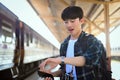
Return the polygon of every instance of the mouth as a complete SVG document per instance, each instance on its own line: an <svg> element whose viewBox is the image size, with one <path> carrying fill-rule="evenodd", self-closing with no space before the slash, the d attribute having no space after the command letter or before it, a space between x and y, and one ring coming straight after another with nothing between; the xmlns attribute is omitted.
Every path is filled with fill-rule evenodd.
<svg viewBox="0 0 120 80"><path fill-rule="evenodd" d="M71 32L75 29L68 29L69 32Z"/></svg>

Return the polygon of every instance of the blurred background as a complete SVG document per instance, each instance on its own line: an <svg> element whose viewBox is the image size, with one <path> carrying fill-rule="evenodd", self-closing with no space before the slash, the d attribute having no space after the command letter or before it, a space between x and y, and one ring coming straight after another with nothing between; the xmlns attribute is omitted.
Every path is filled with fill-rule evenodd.
<svg viewBox="0 0 120 80"><path fill-rule="evenodd" d="M2 78L5 80L21 79L21 80L25 79L26 80L37 80L38 76L36 71L38 70L38 65L45 59L49 57L55 57L59 56L59 50L61 42L63 41L65 37L69 35L65 28L62 20L60 16L63 9L68 6L75 5L79 6L83 9L85 22L83 26L83 30L89 33L93 34L100 40L101 40L105 47L107 51L107 57L109 57L111 62L112 77L117 80L120 80L120 74L119 70L120 64L120 39L119 35L120 29L120 0L10 0L0 0L0 75L6 75L6 73L8 73L8 77Z"/></svg>

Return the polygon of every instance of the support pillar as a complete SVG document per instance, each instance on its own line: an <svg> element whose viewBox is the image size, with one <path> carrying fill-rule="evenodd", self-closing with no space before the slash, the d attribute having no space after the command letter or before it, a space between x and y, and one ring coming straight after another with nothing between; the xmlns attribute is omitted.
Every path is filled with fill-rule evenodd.
<svg viewBox="0 0 120 80"><path fill-rule="evenodd" d="M106 44L107 55L108 61L108 65L109 63L108 70L112 71L111 70L111 56L110 43L110 37L109 26L110 28L109 19L109 3L105 3L107 4L104 4L104 12L105 26L105 30Z"/></svg>

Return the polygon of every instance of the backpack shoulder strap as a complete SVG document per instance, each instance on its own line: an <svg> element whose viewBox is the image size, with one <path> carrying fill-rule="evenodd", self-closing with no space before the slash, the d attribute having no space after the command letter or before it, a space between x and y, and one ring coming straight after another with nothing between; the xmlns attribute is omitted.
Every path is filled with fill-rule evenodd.
<svg viewBox="0 0 120 80"><path fill-rule="evenodd" d="M91 34L85 33L80 40L81 43L78 44L82 46L81 47L84 53L86 51L87 47L87 42L90 36L93 37L93 35Z"/></svg>

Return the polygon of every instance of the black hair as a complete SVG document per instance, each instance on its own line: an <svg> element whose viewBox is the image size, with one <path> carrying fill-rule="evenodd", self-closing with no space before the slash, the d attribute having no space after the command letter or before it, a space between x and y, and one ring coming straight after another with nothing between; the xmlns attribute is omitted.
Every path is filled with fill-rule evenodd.
<svg viewBox="0 0 120 80"><path fill-rule="evenodd" d="M65 8L62 13L61 16L61 17L64 21L68 19L76 19L78 17L80 19L84 18L83 17L83 12L82 8L81 8L77 6L70 6L66 8Z"/></svg>

